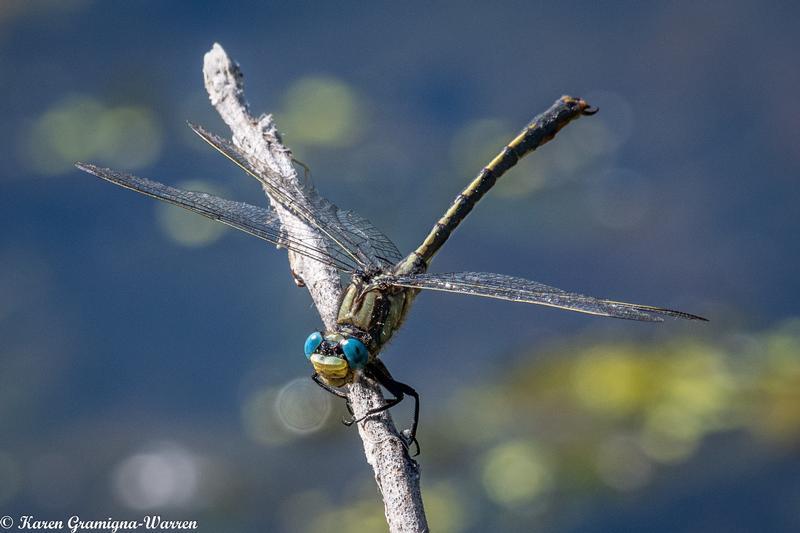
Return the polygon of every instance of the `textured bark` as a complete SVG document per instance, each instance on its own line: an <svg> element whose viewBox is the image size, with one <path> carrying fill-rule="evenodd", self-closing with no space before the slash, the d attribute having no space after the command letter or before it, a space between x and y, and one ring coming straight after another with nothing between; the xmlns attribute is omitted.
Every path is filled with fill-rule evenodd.
<svg viewBox="0 0 800 533"><path fill-rule="evenodd" d="M203 70L205 84L210 100L232 132L233 142L246 153L251 164L258 168L268 167L279 174L287 185L300 188L302 182L293 165L291 153L282 143L271 115L251 116L244 95L243 77L239 66L230 59L219 44L215 44L205 56ZM391 532L427 531L427 525L419 485L419 466L410 456L387 410L359 424L358 429L363 443L366 460L371 465L384 503L385 515ZM309 291L326 329L334 329L342 288L338 273L334 269L290 252L289 263L295 280L301 280ZM364 378L350 386L348 395L356 417L360 417L370 409L384 403L382 392L376 383ZM324 243L317 231L305 224L270 198L270 203L294 238L323 247ZM314 195L315 191L309 189L307 194Z"/></svg>

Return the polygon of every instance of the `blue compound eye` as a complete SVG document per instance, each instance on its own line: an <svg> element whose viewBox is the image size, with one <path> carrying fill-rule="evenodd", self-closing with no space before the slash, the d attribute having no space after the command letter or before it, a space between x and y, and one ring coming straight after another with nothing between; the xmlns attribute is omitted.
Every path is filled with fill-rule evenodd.
<svg viewBox="0 0 800 533"><path fill-rule="evenodd" d="M304 346L304 352L307 358L310 358L323 341L323 335L319 332L315 332L310 334L306 340Z"/></svg>
<svg viewBox="0 0 800 533"><path fill-rule="evenodd" d="M358 370L363 369L368 361L369 354L365 345L359 340L355 338L348 338L340 343L346 359L350 368Z"/></svg>

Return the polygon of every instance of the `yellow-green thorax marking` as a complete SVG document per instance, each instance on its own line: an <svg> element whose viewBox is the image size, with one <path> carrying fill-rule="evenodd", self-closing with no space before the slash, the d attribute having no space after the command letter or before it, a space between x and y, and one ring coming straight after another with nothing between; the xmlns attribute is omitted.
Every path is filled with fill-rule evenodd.
<svg viewBox="0 0 800 533"><path fill-rule="evenodd" d="M345 290L337 318L337 324L344 329L354 329L368 335L364 342L370 350L371 358L376 357L382 348L401 325L418 290L390 285L381 283L381 275L370 278L354 280ZM417 260L408 265L405 260L394 269L393 274L425 273L427 266L424 262Z"/></svg>

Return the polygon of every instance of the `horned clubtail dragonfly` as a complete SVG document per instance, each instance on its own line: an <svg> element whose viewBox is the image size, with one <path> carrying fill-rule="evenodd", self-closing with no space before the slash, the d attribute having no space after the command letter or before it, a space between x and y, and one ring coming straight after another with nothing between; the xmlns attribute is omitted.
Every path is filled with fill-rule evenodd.
<svg viewBox="0 0 800 533"><path fill-rule="evenodd" d="M338 270L351 278L341 300L335 330L313 332L305 341L304 352L314 369L313 380L331 394L347 399L344 387L363 376L374 379L393 395L383 405L370 410L360 418L345 421L349 425L397 405L407 394L415 400L412 426L403 432L409 446L415 444L419 415L419 394L410 386L395 379L377 356L402 324L413 300L421 290L446 291L559 308L594 315L633 320L659 322L665 317L705 321L702 317L676 310L596 298L562 290L522 278L483 272L426 273L430 262L455 229L502 175L526 155L553 138L561 128L580 117L598 112L582 99L564 96L543 113L535 117L477 176L459 195L418 247L405 257L389 239L364 218L351 211L344 211L317 194L309 195L312 185L306 183L303 190L288 186L278 173L254 168L240 148L198 126L189 124L200 137L258 181L274 202L317 231L323 241L305 241L290 227L281 222L274 211L201 193L182 190L158 182L86 163L75 163L78 168L117 185L193 211Z"/></svg>

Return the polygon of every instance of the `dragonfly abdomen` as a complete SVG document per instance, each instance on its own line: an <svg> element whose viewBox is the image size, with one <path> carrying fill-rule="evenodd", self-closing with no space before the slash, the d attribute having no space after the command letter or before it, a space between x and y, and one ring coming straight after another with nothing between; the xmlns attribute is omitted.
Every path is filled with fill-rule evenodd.
<svg viewBox="0 0 800 533"><path fill-rule="evenodd" d="M582 99L565 96L555 102L548 110L534 118L477 176L456 198L453 204L434 226L422 244L413 253L428 264L451 234L469 213L477 202L492 188L500 177L517 163L521 158L552 139L565 125L583 115L590 115L596 113L596 108L592 108Z"/></svg>

